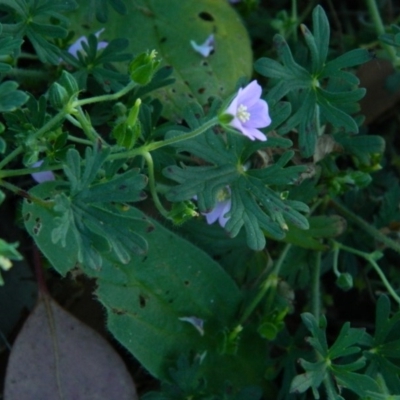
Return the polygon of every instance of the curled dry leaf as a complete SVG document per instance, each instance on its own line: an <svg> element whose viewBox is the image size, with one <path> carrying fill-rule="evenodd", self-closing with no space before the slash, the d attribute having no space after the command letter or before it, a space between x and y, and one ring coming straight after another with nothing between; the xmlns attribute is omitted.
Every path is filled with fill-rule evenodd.
<svg viewBox="0 0 400 400"><path fill-rule="evenodd" d="M122 360L105 339L64 310L47 295L41 295L35 308L25 323L13 346L9 360L6 376L4 400L98 400L102 399L113 400L138 400L134 384Z"/></svg>

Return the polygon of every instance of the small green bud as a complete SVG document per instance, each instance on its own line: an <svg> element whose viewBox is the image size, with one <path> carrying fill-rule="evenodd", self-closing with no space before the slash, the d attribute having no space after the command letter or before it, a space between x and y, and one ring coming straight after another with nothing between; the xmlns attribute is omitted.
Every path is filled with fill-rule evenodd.
<svg viewBox="0 0 400 400"><path fill-rule="evenodd" d="M353 286L353 277L348 273L341 273L338 277L336 281L336 285L343 290L346 291L350 290Z"/></svg>
<svg viewBox="0 0 400 400"><path fill-rule="evenodd" d="M61 75L60 79L58 81L66 90L70 97L74 96L75 95L79 92L79 87L77 82L73 75L64 70Z"/></svg>
<svg viewBox="0 0 400 400"><path fill-rule="evenodd" d="M218 116L218 120L221 125L228 125L234 118L234 116L230 114L221 114Z"/></svg>
<svg viewBox="0 0 400 400"><path fill-rule="evenodd" d="M194 217L200 216L196 210L196 206L191 200L180 202L172 203L172 207L169 212L168 217L173 221L175 225L181 225Z"/></svg>
<svg viewBox="0 0 400 400"><path fill-rule="evenodd" d="M125 117L127 111L127 107L121 102L117 102L113 107L113 113L117 115L119 117Z"/></svg>
<svg viewBox="0 0 400 400"><path fill-rule="evenodd" d="M135 102L134 106L132 108L129 113L127 120L127 125L130 127L132 127L137 124L138 120L138 117L140 109L141 104L141 100L139 97Z"/></svg>
<svg viewBox="0 0 400 400"><path fill-rule="evenodd" d="M140 85L144 85L148 84L151 80L160 63L160 60L156 59L157 53L154 49L150 52L140 53L129 65L129 73L132 80Z"/></svg>
<svg viewBox="0 0 400 400"><path fill-rule="evenodd" d="M49 91L49 99L50 103L54 108L59 109L63 108L68 102L70 98L70 97L66 89L58 83L54 82L50 88Z"/></svg>

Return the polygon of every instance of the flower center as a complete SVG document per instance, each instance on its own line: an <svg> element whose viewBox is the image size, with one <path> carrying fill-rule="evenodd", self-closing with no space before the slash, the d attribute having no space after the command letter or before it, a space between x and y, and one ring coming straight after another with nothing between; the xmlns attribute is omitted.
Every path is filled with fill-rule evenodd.
<svg viewBox="0 0 400 400"><path fill-rule="evenodd" d="M218 202L222 202L230 198L230 193L228 189L224 188L219 191L217 195L217 200Z"/></svg>
<svg viewBox="0 0 400 400"><path fill-rule="evenodd" d="M247 122L250 119L251 115L247 110L248 110L247 106L240 104L237 110L236 117L243 123Z"/></svg>

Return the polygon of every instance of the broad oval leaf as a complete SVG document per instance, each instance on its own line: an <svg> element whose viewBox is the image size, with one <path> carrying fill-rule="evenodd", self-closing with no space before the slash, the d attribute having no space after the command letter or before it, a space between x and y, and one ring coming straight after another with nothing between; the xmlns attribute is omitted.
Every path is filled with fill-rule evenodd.
<svg viewBox="0 0 400 400"><path fill-rule="evenodd" d="M87 400L91 399L124 400L138 400L134 384L122 360L105 339L64 310L47 295L41 295L35 309L26 321L13 346L10 357L6 375L4 400Z"/></svg>
<svg viewBox="0 0 400 400"><path fill-rule="evenodd" d="M176 79L175 83L159 90L157 95L165 106L164 113L170 117L179 116L187 104L197 100L202 105L206 104L210 97L221 97L225 98L233 93L239 78L250 78L252 70L252 53L248 34L237 13L226 0L140 0L126 2L127 12L124 16L114 13L110 14L106 29L101 38L108 41L121 37L128 38L130 43L127 50L135 54L154 49L158 52L163 64L172 67L174 71L172 76ZM81 1L78 13L71 18L72 28L77 37L95 32L104 26L94 20L91 2ZM201 45L213 33L215 45L214 50L208 57L204 57L193 49L190 43L191 39Z"/></svg>

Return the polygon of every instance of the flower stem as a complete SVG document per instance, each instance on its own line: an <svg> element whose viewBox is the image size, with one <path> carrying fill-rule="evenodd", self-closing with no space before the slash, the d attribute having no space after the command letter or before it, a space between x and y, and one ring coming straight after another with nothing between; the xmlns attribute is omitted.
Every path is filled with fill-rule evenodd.
<svg viewBox="0 0 400 400"><path fill-rule="evenodd" d="M312 279L311 284L311 311L317 320L319 320L321 314L320 283L321 258L321 252L319 251L314 253L315 260L311 260L314 262L311 279Z"/></svg>
<svg viewBox="0 0 400 400"><path fill-rule="evenodd" d="M154 173L154 165L152 157L150 153L145 151L142 155L144 158L147 164L148 168L149 186L152 197L155 205L159 212L166 218L168 218L168 212L163 206L158 196L158 194L156 188Z"/></svg>
<svg viewBox="0 0 400 400"><path fill-rule="evenodd" d="M393 240L388 237L382 233L376 228L366 222L366 221L359 217L342 204L334 200L330 200L331 204L341 213L347 218L351 220L360 227L367 233L371 236L378 241L382 242L383 244L399 253L400 253L400 244Z"/></svg>
<svg viewBox="0 0 400 400"><path fill-rule="evenodd" d="M150 143L147 147L148 151L152 151L160 148L183 141L191 139L199 135L209 129L218 124L218 118L216 117L207 121L201 126L193 131L161 141Z"/></svg>
<svg viewBox="0 0 400 400"><path fill-rule="evenodd" d="M10 183L0 179L0 186L1 186L9 190L17 195L30 200L31 201L43 207L48 208L52 208L53 206L53 202L46 201L33 195L22 189Z"/></svg>
<svg viewBox="0 0 400 400"><path fill-rule="evenodd" d="M368 262L369 262L379 276L382 282L390 294L396 302L400 305L400 297L393 288L382 270L377 263L375 259L376 255L376 252L370 253L366 253L352 248L335 241L333 241L335 248L341 249L359 256L363 258Z"/></svg>
<svg viewBox="0 0 400 400"><path fill-rule="evenodd" d="M268 291L271 293L269 297L268 304L272 304L275 296L275 290L279 282L279 277L278 279L279 272L288 252L292 246L291 244L286 244L281 253L272 270L268 276L262 284L259 291L256 296L250 304L245 310L243 314L238 323L238 325L242 325L249 317L264 297Z"/></svg>
<svg viewBox="0 0 400 400"><path fill-rule="evenodd" d="M35 139L39 138L45 133L48 131L65 117L67 114L66 110L62 109L51 119L38 130L32 135Z"/></svg>
<svg viewBox="0 0 400 400"><path fill-rule="evenodd" d="M63 168L63 166L59 164L60 165L56 165L36 168L27 168L12 170L0 170L0 179L11 177L27 175L34 173L48 171L52 171L59 170Z"/></svg>
<svg viewBox="0 0 400 400"><path fill-rule="evenodd" d="M0 170L16 157L23 152L23 147L21 146L19 146L15 149L4 158L0 163Z"/></svg>
<svg viewBox="0 0 400 400"><path fill-rule="evenodd" d="M132 158L138 155L144 155L144 153L153 151L163 147L183 141L191 139L199 135L209 129L218 124L218 118L216 117L206 122L201 126L193 131L171 138L165 140L149 143L137 148L123 152L110 155L107 159L112 160L127 158Z"/></svg>
<svg viewBox="0 0 400 400"><path fill-rule="evenodd" d="M81 128L91 142L91 144L97 142L95 141L99 140L104 144L106 143L105 142L96 131L92 126L88 120L81 107L77 107L75 112L74 115L79 123Z"/></svg>
<svg viewBox="0 0 400 400"><path fill-rule="evenodd" d="M96 96L90 98L79 100L74 101L72 105L72 107L79 107L84 105L89 104L100 102L110 101L115 100L123 96L133 89L137 84L136 82L132 81L129 84L119 91L115 93L111 94Z"/></svg>
<svg viewBox="0 0 400 400"><path fill-rule="evenodd" d="M375 28L376 34L379 36L385 34L385 28L381 18L381 16L377 5L376 0L366 0L367 6ZM385 49L393 63L396 65L398 61L398 58L396 54L396 50L391 46L382 42L382 47Z"/></svg>

